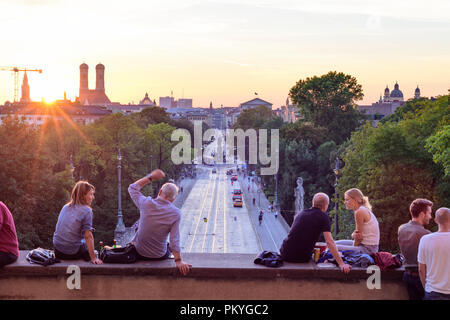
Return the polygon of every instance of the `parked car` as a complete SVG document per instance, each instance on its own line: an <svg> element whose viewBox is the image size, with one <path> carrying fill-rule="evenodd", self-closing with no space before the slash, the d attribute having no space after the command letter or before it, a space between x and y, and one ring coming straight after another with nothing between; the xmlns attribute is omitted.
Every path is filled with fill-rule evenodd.
<svg viewBox="0 0 450 320"><path fill-rule="evenodd" d="M217 172L216 168L213 168L212 171L212 173L217 173Z"/></svg>
<svg viewBox="0 0 450 320"><path fill-rule="evenodd" d="M233 202L233 206L236 207L242 207L242 199L235 199Z"/></svg>

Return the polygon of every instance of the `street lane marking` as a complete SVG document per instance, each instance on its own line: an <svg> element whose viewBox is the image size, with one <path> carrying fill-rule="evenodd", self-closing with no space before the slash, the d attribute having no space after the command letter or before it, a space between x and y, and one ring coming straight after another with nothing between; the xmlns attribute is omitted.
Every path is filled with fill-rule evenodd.
<svg viewBox="0 0 450 320"><path fill-rule="evenodd" d="M215 195L216 182L217 182L219 177L217 172L219 171L217 169L216 172L216 176L214 180L214 186L212 190L211 200L210 204L210 208L208 211L208 216L207 221L208 221L205 227L205 231L203 239L201 253L205 252L205 244L207 236L209 223L210 223L210 218L213 206L213 203L215 199L217 199ZM218 187L219 189L220 184L219 182Z"/></svg>
<svg viewBox="0 0 450 320"><path fill-rule="evenodd" d="M203 208L207 198L207 196L205 196L202 202L202 208L198 216L196 228L192 238L190 247L189 252L192 252L192 248L196 237L200 221L201 221L202 211L203 213ZM208 191L211 184L212 181L211 176L211 172L209 176L208 187L207 189Z"/></svg>

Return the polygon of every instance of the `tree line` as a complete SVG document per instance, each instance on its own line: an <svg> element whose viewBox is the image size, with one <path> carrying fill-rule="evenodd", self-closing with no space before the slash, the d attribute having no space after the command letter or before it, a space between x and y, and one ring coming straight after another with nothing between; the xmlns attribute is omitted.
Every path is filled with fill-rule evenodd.
<svg viewBox="0 0 450 320"><path fill-rule="evenodd" d="M330 72L324 75L300 80L291 88L289 96L298 109L301 118L294 123L286 123L263 106L242 112L233 128L280 129L280 165L278 173L278 198L282 214L290 225L293 221L296 181L299 176L303 178L304 195L304 207L310 207L315 192L326 192L330 197L329 213L334 232L334 202L338 202L339 239L349 239L355 227L353 215L345 209L343 201L345 190L356 187L368 196L380 225L380 250L398 250L397 231L399 225L409 220L409 205L415 198L426 198L434 202L434 208L450 205L450 119L449 94L433 100L423 98L409 100L393 114L384 118L375 128L357 108L356 101L363 97L362 88L352 76L336 72ZM275 192L275 176L261 176L266 196L273 201ZM338 198L335 200L335 169L336 157L341 168L338 173Z"/></svg>
<svg viewBox="0 0 450 320"><path fill-rule="evenodd" d="M69 199L72 188L76 181L83 179L88 181L95 186L96 190L92 209L94 213L93 222L96 240L111 244L117 222L118 200L118 148L121 152L122 204L125 225L129 226L139 218L139 212L129 197L127 191L128 185L149 172L151 164L150 156L152 156L153 168L161 168L166 174L167 179L178 179L183 169L183 165L174 165L170 158L171 149L177 142L171 142L171 132L177 128L187 129L193 137L193 125L187 120L173 121L162 108L152 107L128 116L118 113L102 118L89 125L78 125L70 121L48 121L40 127L32 126L14 117L3 118L3 123L0 127L0 140L2 144L0 151L0 199L12 210L19 240L20 249L32 249L39 246L52 249L52 238L60 210ZM142 191L147 194L154 194L158 186L155 182ZM62 113L62 110L55 106L54 114Z"/></svg>

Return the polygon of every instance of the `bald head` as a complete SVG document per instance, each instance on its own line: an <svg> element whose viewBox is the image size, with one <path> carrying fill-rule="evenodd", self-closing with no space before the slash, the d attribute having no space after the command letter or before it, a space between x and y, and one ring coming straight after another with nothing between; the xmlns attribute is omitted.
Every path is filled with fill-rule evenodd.
<svg viewBox="0 0 450 320"><path fill-rule="evenodd" d="M175 184L171 183L165 183L161 188L159 194L157 195L167 200L173 202L178 193L178 188Z"/></svg>
<svg viewBox="0 0 450 320"><path fill-rule="evenodd" d="M435 214L435 219L438 224L443 226L447 226L447 228L450 224L450 209L445 207L442 207L437 210Z"/></svg>
<svg viewBox="0 0 450 320"><path fill-rule="evenodd" d="M313 207L319 208L320 209L325 212L328 208L329 202L329 198L327 194L323 193L318 193L314 195L312 203Z"/></svg>

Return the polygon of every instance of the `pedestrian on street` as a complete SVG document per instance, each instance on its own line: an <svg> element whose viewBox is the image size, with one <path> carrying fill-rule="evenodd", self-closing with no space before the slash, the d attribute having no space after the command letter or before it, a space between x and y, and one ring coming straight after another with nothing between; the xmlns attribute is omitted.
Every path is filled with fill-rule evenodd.
<svg viewBox="0 0 450 320"><path fill-rule="evenodd" d="M259 219L258 217L259 221L259 225L261 225L263 217L263 216L262 209L259 215Z"/></svg>
<svg viewBox="0 0 450 320"><path fill-rule="evenodd" d="M250 186L248 186L248 191L250 191Z"/></svg>
<svg viewBox="0 0 450 320"><path fill-rule="evenodd" d="M253 198L253 205L255 205L255 198Z"/></svg>

